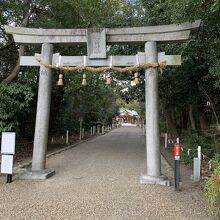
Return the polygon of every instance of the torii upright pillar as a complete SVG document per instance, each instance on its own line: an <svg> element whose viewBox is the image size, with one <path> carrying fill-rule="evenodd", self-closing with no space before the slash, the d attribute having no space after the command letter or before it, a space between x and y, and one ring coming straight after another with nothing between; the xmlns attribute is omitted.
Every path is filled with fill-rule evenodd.
<svg viewBox="0 0 220 220"><path fill-rule="evenodd" d="M51 86L52 74L51 69L41 65L40 68L40 73L38 91L38 97L37 108L35 128L34 142L33 155L32 163L32 167L31 171L25 173L21 178L28 179L45 179L55 174L55 171L53 170L46 169L46 155L48 138L49 118L50 113L51 91ZM53 45L49 43L42 43L41 56L43 63L51 64L53 55Z"/></svg>
<svg viewBox="0 0 220 220"><path fill-rule="evenodd" d="M158 73L157 68L149 68L145 70L145 98L146 120L146 143L147 165L147 174L140 178L141 183L157 184L170 186L170 183L166 176L161 175L161 169L160 148L159 127L158 92ZM145 45L145 53L147 62L158 62L157 43L155 42L146 42Z"/></svg>

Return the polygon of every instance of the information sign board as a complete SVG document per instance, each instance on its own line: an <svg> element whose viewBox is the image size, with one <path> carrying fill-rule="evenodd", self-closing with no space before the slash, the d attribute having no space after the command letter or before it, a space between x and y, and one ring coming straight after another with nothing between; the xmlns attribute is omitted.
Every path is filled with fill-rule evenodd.
<svg viewBox="0 0 220 220"><path fill-rule="evenodd" d="M1 154L15 154L15 132L2 132L1 150Z"/></svg>
<svg viewBox="0 0 220 220"><path fill-rule="evenodd" d="M1 173L6 174L12 174L13 172L13 155L2 155L1 160Z"/></svg>

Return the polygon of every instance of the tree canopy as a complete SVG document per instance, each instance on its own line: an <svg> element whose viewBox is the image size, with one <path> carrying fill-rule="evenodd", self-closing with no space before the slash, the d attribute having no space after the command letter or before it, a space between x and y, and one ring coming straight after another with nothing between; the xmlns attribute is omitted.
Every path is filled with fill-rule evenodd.
<svg viewBox="0 0 220 220"><path fill-rule="evenodd" d="M187 128L206 130L212 126L219 127L220 101L219 97L220 83L220 54L219 50L220 38L220 12L220 1L188 0L131 0L84 0L80 1L66 0L62 1L54 0L8 0L1 0L0 5L0 22L1 26L0 33L0 81L7 85L13 84L20 85L33 93L33 102L28 102L26 107L30 109L36 108L36 97L38 78L38 70L34 68L26 68L20 67L18 61L19 55L28 54L32 55L41 49L37 47L16 45L11 35L6 35L3 25L11 25L40 28L73 28L142 26L189 22L198 19L202 19L201 29L191 34L190 39L184 43L159 45L158 51L164 51L168 54L178 54L182 56L182 65L178 67L167 67L159 79L159 89L162 117L167 129L175 135L179 135ZM127 83L117 83L132 81L133 74L112 74L114 83L111 87L107 87L97 74L87 73L91 83L86 89L80 87L81 75L77 73L65 72L65 87L58 90L55 84L59 74L54 71L54 77L52 105L55 101L61 112L52 113L52 121L63 122L62 126L66 127L63 112L68 111L67 115L82 111L91 113L90 118L94 117L96 121L101 117L111 119L117 107L115 99L123 99L128 103L135 99L139 104L139 111L143 112L144 92L144 70L140 70L140 79L141 83L137 86L131 86ZM108 48L108 53L114 55L133 54L145 50L143 46L114 45ZM55 45L55 51L63 55L86 55L86 46L74 46L62 47ZM120 92L126 87L126 92ZM30 117L27 112L25 117Z"/></svg>

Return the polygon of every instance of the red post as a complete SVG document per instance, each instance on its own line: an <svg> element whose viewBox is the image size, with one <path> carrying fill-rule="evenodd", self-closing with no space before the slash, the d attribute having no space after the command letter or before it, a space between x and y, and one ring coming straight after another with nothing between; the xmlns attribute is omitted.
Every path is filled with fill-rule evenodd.
<svg viewBox="0 0 220 220"><path fill-rule="evenodd" d="M175 191L179 191L180 190L179 186L180 178L180 156L181 148L179 143L179 139L177 139L177 143L174 144L174 157L175 161L174 170L175 188Z"/></svg>

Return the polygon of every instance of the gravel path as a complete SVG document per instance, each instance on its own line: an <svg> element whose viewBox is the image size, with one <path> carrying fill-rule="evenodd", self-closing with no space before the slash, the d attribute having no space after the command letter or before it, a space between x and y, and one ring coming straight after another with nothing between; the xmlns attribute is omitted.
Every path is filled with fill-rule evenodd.
<svg viewBox="0 0 220 220"><path fill-rule="evenodd" d="M135 127L120 127L103 136L100 136L80 145L76 147L50 157L47 161L47 167L56 169L56 175L46 180L33 181L31 180L15 180L10 184L5 184L5 178L0 177L0 219L29 219L83 219L121 220L164 219L202 219L206 220L211 219L208 215L205 201L200 190L196 187L185 188L182 192L174 192L173 187L169 187L150 185L141 185L139 182L139 177L145 169L145 154L144 139L139 128ZM169 172L166 161L162 160L164 172Z"/></svg>

